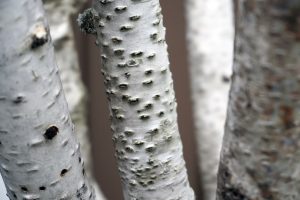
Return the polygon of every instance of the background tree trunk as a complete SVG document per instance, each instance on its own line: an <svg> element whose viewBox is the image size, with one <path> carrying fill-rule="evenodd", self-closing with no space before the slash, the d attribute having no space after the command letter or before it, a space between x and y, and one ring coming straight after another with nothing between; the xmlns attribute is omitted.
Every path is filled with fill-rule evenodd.
<svg viewBox="0 0 300 200"><path fill-rule="evenodd" d="M242 199L247 200L254 199L258 200L283 199L287 200L298 199L300 195L299 157L300 153L299 146L300 142L299 129L300 104L299 100L300 83L299 85L300 70L299 66L300 60L300 1L294 0L260 1L256 0L237 1L235 53L233 76L228 109L226 127L218 178L218 200L233 200Z"/></svg>
<svg viewBox="0 0 300 200"><path fill-rule="evenodd" d="M87 97L86 90L81 79L81 74L78 61L78 56L76 51L74 34L72 28L71 16L79 12L80 8L85 4L85 0L66 0L62 1L52 0L43 0L50 26L50 32L54 45L56 58L60 72L62 83L72 120L76 128L75 132L80 143L82 156L85 163L86 173L96 192L97 199L105 199L95 180L93 174L93 164L91 154L91 147L88 134L86 101Z"/></svg>
<svg viewBox="0 0 300 200"><path fill-rule="evenodd" d="M41 1L17 0L9 1L0 1L0 40L2 44L0 55L0 129L0 161L1 165L0 170L4 180L7 190L10 199L72 199L76 198L89 199L94 199L93 191L86 179L78 143L73 134L73 125L71 121L59 78L50 37Z"/></svg>
<svg viewBox="0 0 300 200"><path fill-rule="evenodd" d="M224 129L230 78L232 69L233 51L233 34L234 32L231 0L219 0L215 1L207 0L188 0L186 5L187 29L187 36L189 56L192 96L194 107L194 114L196 129L196 134L198 146L199 166L203 183L204 200L216 200L215 194L217 186L217 172Z"/></svg>
<svg viewBox="0 0 300 200"><path fill-rule="evenodd" d="M158 0L150 1L137 0L129 1L118 1L104 0L94 2L94 8L85 12L79 19L80 27L88 33L97 33L97 43L101 48L102 52L101 56L104 64L102 70L105 80L111 113L113 135L121 178L122 179L124 196L126 200L133 199L161 199L165 200L176 199L194 199L194 194L189 185L182 153L182 146L178 132L176 106L173 87L165 41L165 30L162 24L161 10Z"/></svg>

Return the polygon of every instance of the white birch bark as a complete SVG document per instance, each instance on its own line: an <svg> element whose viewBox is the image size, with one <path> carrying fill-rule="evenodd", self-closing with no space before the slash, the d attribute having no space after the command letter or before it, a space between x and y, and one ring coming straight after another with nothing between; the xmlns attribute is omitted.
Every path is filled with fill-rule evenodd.
<svg viewBox="0 0 300 200"><path fill-rule="evenodd" d="M9 199L94 199L93 191L86 179L78 143L74 136L73 125L70 118L57 69L48 26L44 14L41 1L23 0L11 0L7 1L0 1L0 39L1 43L0 58L0 139L0 170L6 186Z"/></svg>
<svg viewBox="0 0 300 200"><path fill-rule="evenodd" d="M160 5L158 0L147 1L143 0L96 0L92 9L86 11L79 19L79 23L85 32L97 34L97 42L102 52L101 56L103 63L102 71L105 81L111 114L113 137L120 174L123 186L124 200L150 200L154 199L161 200L181 199L190 200L194 199L194 194L189 184L182 152L182 146L178 130L175 98L167 51L167 46L165 42L165 29L163 25Z"/></svg>
<svg viewBox="0 0 300 200"><path fill-rule="evenodd" d="M223 136L229 88L229 83L231 74L233 55L233 20L231 0L188 0L186 4L187 30L187 36L189 57L192 97L194 109L194 115L196 130L196 138L198 150L199 164L203 186L204 200L215 200L216 196L215 194L217 186L217 172L222 141Z"/></svg>
<svg viewBox="0 0 300 200"><path fill-rule="evenodd" d="M93 165L91 153L91 147L88 134L88 130L86 118L87 113L86 102L87 97L86 90L81 79L81 74L79 66L78 57L76 50L74 34L72 28L71 16L77 13L86 0L66 0L62 1L54 0L43 0L50 27L50 34L54 44L56 58L58 65L61 79L71 117L76 129L75 132L79 142L80 140L82 157L85 163L86 173L96 192L96 199L100 200L105 198L104 197L93 175Z"/></svg>
<svg viewBox="0 0 300 200"><path fill-rule="evenodd" d="M276 1L258 0L238 0L237 3L235 51L232 86L231 86L224 141L223 145L218 178L218 200L278 200L295 200L300 198L300 170L299 165L300 151L299 124L300 109L299 96L300 86L299 82L300 72L300 0L280 0Z"/></svg>

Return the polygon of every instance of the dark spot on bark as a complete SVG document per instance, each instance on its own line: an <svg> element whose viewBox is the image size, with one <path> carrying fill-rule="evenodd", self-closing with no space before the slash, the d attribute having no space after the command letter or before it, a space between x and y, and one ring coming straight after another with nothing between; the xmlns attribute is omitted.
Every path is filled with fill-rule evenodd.
<svg viewBox="0 0 300 200"><path fill-rule="evenodd" d="M250 109L252 106L251 102L247 102L246 107L248 109Z"/></svg>
<svg viewBox="0 0 300 200"><path fill-rule="evenodd" d="M125 32L130 30L134 28L132 26L124 25L125 26L121 26L120 29L121 32Z"/></svg>
<svg viewBox="0 0 300 200"><path fill-rule="evenodd" d="M149 146L145 148L146 151L150 153L155 151L156 149L156 147L154 146Z"/></svg>
<svg viewBox="0 0 300 200"><path fill-rule="evenodd" d="M50 126L46 131L44 134L45 139L50 140L51 140L58 134L59 130L56 126Z"/></svg>
<svg viewBox="0 0 300 200"><path fill-rule="evenodd" d="M141 115L139 118L142 120L147 120L151 117L148 115Z"/></svg>
<svg viewBox="0 0 300 200"><path fill-rule="evenodd" d="M13 101L13 103L18 104L24 102L24 99L26 99L22 96L17 96Z"/></svg>
<svg viewBox="0 0 300 200"><path fill-rule="evenodd" d="M120 84L118 87L122 90L127 90L128 89L128 85L126 84Z"/></svg>
<svg viewBox="0 0 300 200"><path fill-rule="evenodd" d="M263 198L264 196L264 198L269 200L273 200L273 195L271 191L270 190L270 185L267 183L259 183L258 186L260 189L260 191Z"/></svg>
<svg viewBox="0 0 300 200"><path fill-rule="evenodd" d="M31 49L36 49L41 46L48 42L48 34L46 34L42 36L34 35L32 36Z"/></svg>
<svg viewBox="0 0 300 200"><path fill-rule="evenodd" d="M128 98L128 103L131 105L135 105L139 103L139 98L130 98L129 100Z"/></svg>
<svg viewBox="0 0 300 200"><path fill-rule="evenodd" d="M136 146L140 146L144 145L144 142L139 140L137 140L132 143Z"/></svg>
<svg viewBox="0 0 300 200"><path fill-rule="evenodd" d="M222 77L222 81L225 83L229 83L230 82L230 78L228 76L224 75Z"/></svg>
<svg viewBox="0 0 300 200"><path fill-rule="evenodd" d="M79 26L81 31L82 31L88 34L96 34L96 31L94 23L94 16L92 12L92 9L87 9L81 14L79 14L79 16L77 20ZM107 0L106 2L108 2Z"/></svg>
<svg viewBox="0 0 300 200"><path fill-rule="evenodd" d="M157 33L152 33L154 34L150 34L150 37L152 40L156 40L158 35Z"/></svg>
<svg viewBox="0 0 300 200"><path fill-rule="evenodd" d="M149 86L153 84L153 81L151 80L147 81L144 81L142 84L145 86Z"/></svg>
<svg viewBox="0 0 300 200"><path fill-rule="evenodd" d="M119 63L118 62L117 67L122 68L123 68L127 66L126 63Z"/></svg>
<svg viewBox="0 0 300 200"><path fill-rule="evenodd" d="M79 199L83 199L84 194L88 191L88 186L87 188L86 184L84 184L80 187L82 188L79 188L76 192L76 197Z"/></svg>
<svg viewBox="0 0 300 200"><path fill-rule="evenodd" d="M62 177L69 171L67 169L63 169L60 174L61 178Z"/></svg>
<svg viewBox="0 0 300 200"><path fill-rule="evenodd" d="M125 75L124 76L128 79L130 78L131 74L128 72L127 72L123 74Z"/></svg>
<svg viewBox="0 0 300 200"><path fill-rule="evenodd" d="M160 117L164 116L164 112L162 111L158 113L159 118Z"/></svg>
<svg viewBox="0 0 300 200"><path fill-rule="evenodd" d="M106 18L107 21L109 21L113 18L112 17L111 15L107 15Z"/></svg>
<svg viewBox="0 0 300 200"><path fill-rule="evenodd" d="M146 72L145 70L145 75L148 76L152 74L153 70L147 70Z"/></svg>
<svg viewBox="0 0 300 200"><path fill-rule="evenodd" d="M161 73L164 74L167 72L167 68L165 68L161 70Z"/></svg>
<svg viewBox="0 0 300 200"><path fill-rule="evenodd" d="M143 55L143 52L141 51L137 51L139 52L134 52L130 54L132 57L139 57Z"/></svg>
<svg viewBox="0 0 300 200"><path fill-rule="evenodd" d="M122 41L123 40L117 37L114 37L110 40L115 44L120 44Z"/></svg>
<svg viewBox="0 0 300 200"><path fill-rule="evenodd" d="M145 104L145 109L150 109L154 106L150 103L146 105Z"/></svg>
<svg viewBox="0 0 300 200"><path fill-rule="evenodd" d="M124 133L126 136L130 136L134 135L134 132L132 131L124 131Z"/></svg>
<svg viewBox="0 0 300 200"><path fill-rule="evenodd" d="M130 60L127 62L127 66L130 67L138 67L139 64L138 63L136 60Z"/></svg>
<svg viewBox="0 0 300 200"><path fill-rule="evenodd" d="M46 188L45 186L41 186L40 188L39 186L39 190L43 191L47 189Z"/></svg>
<svg viewBox="0 0 300 200"><path fill-rule="evenodd" d="M99 0L99 1L102 5L106 5L113 2L113 0Z"/></svg>
<svg viewBox="0 0 300 200"><path fill-rule="evenodd" d="M221 192L221 199L224 200L250 200L240 189L234 188L229 188L225 187L227 188L223 188Z"/></svg>
<svg viewBox="0 0 300 200"><path fill-rule="evenodd" d="M25 186L21 186L22 193L23 192L28 192L28 190Z"/></svg>
<svg viewBox="0 0 300 200"><path fill-rule="evenodd" d="M229 181L230 181L231 177L231 174L226 166L222 163L220 163L218 175L218 178L220 182L225 183Z"/></svg>
<svg viewBox="0 0 300 200"><path fill-rule="evenodd" d="M114 9L116 13L120 13L126 11L127 7L123 6L119 6L121 7L117 7Z"/></svg>
<svg viewBox="0 0 300 200"><path fill-rule="evenodd" d="M120 56L124 54L124 49L116 49L118 50L114 50L114 54L117 56Z"/></svg>
<svg viewBox="0 0 300 200"><path fill-rule="evenodd" d="M85 176L85 169L83 167L82 171L82 175Z"/></svg>
<svg viewBox="0 0 300 200"><path fill-rule="evenodd" d="M122 99L123 101L127 101L130 97L129 95L122 95Z"/></svg>
<svg viewBox="0 0 300 200"><path fill-rule="evenodd" d="M293 110L292 108L288 106L282 105L281 107L280 105L281 115L281 119L286 129L289 129L294 127L294 121Z"/></svg>
<svg viewBox="0 0 300 200"><path fill-rule="evenodd" d="M125 149L126 152L130 153L134 152L134 149L132 147L128 146L126 146Z"/></svg>
<svg viewBox="0 0 300 200"><path fill-rule="evenodd" d="M243 192L242 190L232 186L231 180L231 176L232 176L228 168L225 164L221 162L219 166L218 177L218 188L217 193L218 191L218 196L223 200L250 200Z"/></svg>
<svg viewBox="0 0 300 200"><path fill-rule="evenodd" d="M140 19L140 16L136 15L134 16L129 17L129 20L134 21L136 21Z"/></svg>
<svg viewBox="0 0 300 200"><path fill-rule="evenodd" d="M152 98L155 100L159 100L160 99L160 95L156 94L158 95L156 95Z"/></svg>

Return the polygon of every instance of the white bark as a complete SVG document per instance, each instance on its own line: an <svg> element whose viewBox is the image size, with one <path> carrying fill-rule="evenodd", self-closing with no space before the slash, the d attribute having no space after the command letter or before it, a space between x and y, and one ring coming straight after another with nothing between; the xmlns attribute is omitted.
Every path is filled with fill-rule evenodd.
<svg viewBox="0 0 300 200"><path fill-rule="evenodd" d="M0 168L7 190L10 199L94 199L93 190L86 180L78 143L73 134L73 125L70 118L66 101L62 89L55 61L49 30L40 1L24 0L11 0L7 1L0 1L0 39L1 43L0 58L0 139L1 143L0 150Z"/></svg>
<svg viewBox="0 0 300 200"><path fill-rule="evenodd" d="M78 56L76 51L74 34L72 28L71 16L77 13L82 6L85 0L66 0L62 1L54 0L43 0L45 9L48 16L50 27L50 32L54 45L56 58L60 71L60 75L63 87L70 112L72 121L73 121L76 129L75 132L77 137L80 142L82 156L85 163L86 174L96 191L96 199L100 200L105 198L104 197L93 175L93 164L91 154L91 147L88 134L88 130L86 118L87 111L86 104L86 100L87 96L86 91L81 79L81 74L78 61Z"/></svg>
<svg viewBox="0 0 300 200"><path fill-rule="evenodd" d="M299 82L300 72L299 64L300 60L300 20L300 0L292 0L265 1L260 0L239 0L237 9L236 22L235 54L232 83L223 145L218 178L218 200L248 200L252 199L259 200L295 200L300 198L300 184L299 167L300 151L299 124L300 109L299 96L300 86Z"/></svg>
<svg viewBox="0 0 300 200"><path fill-rule="evenodd" d="M103 0L95 1L93 9L87 11L78 19L82 29L89 33L95 33L97 37L97 44L101 47L103 65L102 72L105 78L105 84L110 105L113 135L120 174L122 181L125 200L149 200L153 199L160 200L182 199L189 200L194 199L194 194L189 185L182 150L182 146L178 130L175 98L168 57L167 48L165 41L165 29L162 23L161 9L158 0L147 1L143 0Z"/></svg>
<svg viewBox="0 0 300 200"><path fill-rule="evenodd" d="M187 27L187 36L189 56L192 96L194 111L194 115L196 130L196 136L198 147L199 165L203 184L204 200L215 200L216 196L215 194L217 185L217 172L224 129L230 78L231 74L233 55L233 35L234 33L231 0L188 0L186 5Z"/></svg>

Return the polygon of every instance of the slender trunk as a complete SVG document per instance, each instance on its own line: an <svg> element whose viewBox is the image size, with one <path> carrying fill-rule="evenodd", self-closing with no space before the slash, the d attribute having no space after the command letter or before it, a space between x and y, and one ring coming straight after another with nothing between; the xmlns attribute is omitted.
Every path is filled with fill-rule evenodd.
<svg viewBox="0 0 300 200"><path fill-rule="evenodd" d="M102 51L101 55L103 63L102 72L105 78L105 83L110 106L113 135L120 174L122 181L125 200L140 199L155 199L160 200L183 199L194 200L194 194L189 185L182 150L182 146L178 130L175 98L168 57L167 48L165 41L165 29L162 23L161 9L158 0L147 1L141 0L124 1L120 0L103 0L95 1L93 9L88 10L78 19L82 29L89 33L95 33L97 37L97 43Z"/></svg>
<svg viewBox="0 0 300 200"><path fill-rule="evenodd" d="M86 105L87 94L86 93L86 89L83 84L81 78L81 74L78 61L78 56L76 51L74 34L72 28L71 16L79 11L85 1L83 0L66 0L62 1L52 0L43 0L45 9L49 19L51 37L54 45L56 58L58 65L61 79L71 117L72 120L76 128L75 133L81 145L81 152L85 164L86 174L95 189L97 200L105 199L93 175L93 164L91 154L91 145L89 139L86 117L87 112Z"/></svg>
<svg viewBox="0 0 300 200"><path fill-rule="evenodd" d="M188 0L186 8L187 22L187 37L189 53L190 68L192 96L194 107L194 116L196 128L196 136L198 147L199 165L203 182L204 200L216 200L215 194L217 186L217 172L224 129L230 78L231 74L233 54L233 22L231 0Z"/></svg>
<svg viewBox="0 0 300 200"><path fill-rule="evenodd" d="M86 179L78 143L74 137L72 124L63 92L56 65L48 27L40 1L24 0L11 0L7 1L0 1L0 40L2 44L0 54L0 139L1 143L0 150L0 168L7 190L10 199L94 199L93 191Z"/></svg>
<svg viewBox="0 0 300 200"><path fill-rule="evenodd" d="M237 3L235 53L233 75L226 126L218 178L218 200L248 200L252 199L261 200L287 200L298 199L300 195L299 157L300 153L299 122L300 109L299 96L300 86L299 82L300 72L299 64L300 60L300 0L292 0L262 1L256 0L244 0Z"/></svg>

